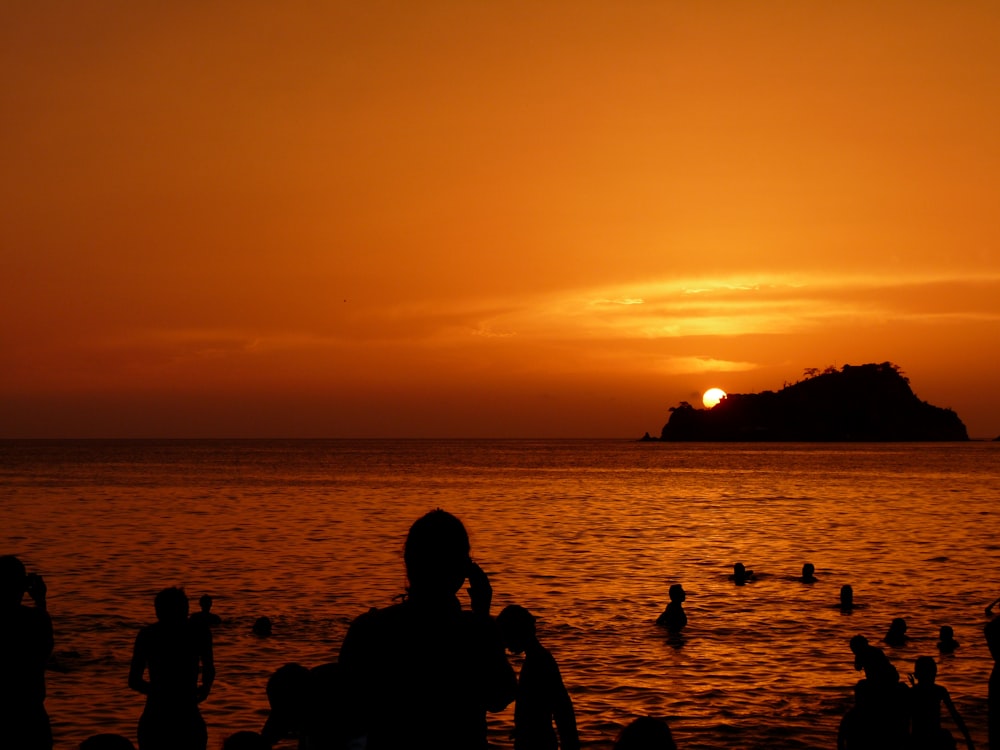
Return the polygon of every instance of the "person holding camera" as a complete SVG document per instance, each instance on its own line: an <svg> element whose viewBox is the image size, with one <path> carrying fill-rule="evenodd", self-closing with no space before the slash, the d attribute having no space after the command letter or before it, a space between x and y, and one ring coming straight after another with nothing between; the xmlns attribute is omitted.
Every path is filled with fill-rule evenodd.
<svg viewBox="0 0 1000 750"><path fill-rule="evenodd" d="M0 747L24 750L49 750L53 744L50 721L44 705L46 694L44 676L45 667L54 645L53 630L46 604L46 585L40 575L27 573L24 565L15 555L0 556ZM25 593L32 599L34 607L21 604Z"/></svg>

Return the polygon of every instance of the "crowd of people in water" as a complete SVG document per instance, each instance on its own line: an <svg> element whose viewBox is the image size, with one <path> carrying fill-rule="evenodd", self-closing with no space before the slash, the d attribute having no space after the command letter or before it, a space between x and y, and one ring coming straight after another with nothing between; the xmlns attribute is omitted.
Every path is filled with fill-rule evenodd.
<svg viewBox="0 0 1000 750"><path fill-rule="evenodd" d="M492 587L485 572L472 560L468 534L460 519L439 508L414 521L405 540L404 557L408 586L400 603L360 615L350 625L336 662L311 667L288 663L273 673L265 686L270 709L262 729L235 732L224 740L223 750L268 750L282 740L296 739L300 750L396 750L407 747L464 750L487 747L487 715L514 704L513 741L515 750L578 750L581 745L572 701L555 659L538 638L534 614L515 604L492 616ZM209 695L216 675L211 629L220 623L210 596L201 596L198 611L191 614L184 589L165 588L154 597L155 622L141 629L135 640L127 684L147 698L136 731L139 750L206 750L209 735L198 705ZM854 704L839 723L837 750L943 750L957 747L952 734L941 725L945 708L969 750L975 745L946 688L936 682L937 664L932 656L917 657L907 686L883 650L858 634L849 640L855 668L865 674L854 687ZM0 556L0 748L50 750L54 743L45 704L45 667L55 645L44 580L12 555ZM615 741L614 750L672 750L677 747L665 719L642 715L623 728ZM986 607L985 639L995 663L988 684L988 734L991 748L1000 748L1000 617L991 618L1000 597ZM655 623L677 635L688 625L683 585L669 586L669 602ZM79 750L136 750L130 739L118 734L98 734L82 742ZM882 641L890 647L902 647L908 640L905 618L895 618ZM952 654L958 646L951 626L941 626L938 652ZM754 572L737 562L730 578L739 587L754 581ZM855 607L850 585L841 587L839 607L847 613ZM800 580L804 584L816 583L815 566L805 563ZM254 623L254 632L266 638L272 623L263 616ZM456 595L467 581L470 609L464 609ZM506 653L524 654L517 674Z"/></svg>

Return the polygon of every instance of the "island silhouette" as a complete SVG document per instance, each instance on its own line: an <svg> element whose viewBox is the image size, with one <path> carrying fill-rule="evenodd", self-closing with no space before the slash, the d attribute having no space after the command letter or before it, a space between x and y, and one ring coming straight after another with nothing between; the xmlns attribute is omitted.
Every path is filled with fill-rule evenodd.
<svg viewBox="0 0 1000 750"><path fill-rule="evenodd" d="M686 401L670 409L670 416L659 437L661 441L795 441L799 442L844 441L969 441L966 426L953 410L934 406L917 398L898 366L889 362L826 368L823 372L813 368L807 369L803 380L784 386L781 390L747 394L730 393L712 408L696 408ZM647 433L643 440L656 440Z"/></svg>

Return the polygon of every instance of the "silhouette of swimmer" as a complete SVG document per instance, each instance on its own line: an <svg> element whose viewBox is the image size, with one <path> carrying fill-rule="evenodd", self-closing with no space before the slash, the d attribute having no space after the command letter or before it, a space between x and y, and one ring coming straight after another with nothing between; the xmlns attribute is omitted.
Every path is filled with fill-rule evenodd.
<svg viewBox="0 0 1000 750"><path fill-rule="evenodd" d="M346 690L353 703L347 714L360 720L353 735L367 735L367 750L380 750L407 747L432 747L442 750L467 750L486 747L486 711L501 711L514 699L517 681L489 610L492 594L487 575L471 560L468 534L460 520L440 508L419 518L410 528L404 548L404 560L409 584L405 599L399 604L360 615L351 625L341 647L339 662L345 673ZM471 611L463 610L457 595L466 577L470 583Z"/></svg>
<svg viewBox="0 0 1000 750"><path fill-rule="evenodd" d="M813 564L807 562L802 566L801 583L810 584L817 582L818 580L815 576L815 568Z"/></svg>
<svg viewBox="0 0 1000 750"><path fill-rule="evenodd" d="M984 633L990 653L994 661L994 665L991 671L988 684L988 736L990 748L1000 747L1000 617L996 617L984 627Z"/></svg>
<svg viewBox="0 0 1000 750"><path fill-rule="evenodd" d="M954 637L953 627L945 625L940 627L939 634L939 639L937 647L941 654L952 654L960 645Z"/></svg>
<svg viewBox="0 0 1000 750"><path fill-rule="evenodd" d="M514 750L578 750L580 744L572 701L565 687L556 661L537 638L534 616L526 609L518 605L509 605L496 618L503 642L509 651L525 655L518 680L514 716ZM558 733L553 728L553 720Z"/></svg>
<svg viewBox="0 0 1000 750"><path fill-rule="evenodd" d="M883 642L892 647L902 647L906 645L910 637L906 635L907 625L904 618L894 618L883 640Z"/></svg>
<svg viewBox="0 0 1000 750"><path fill-rule="evenodd" d="M963 737L969 750L974 750L973 742L964 722L953 703L947 689L936 683L937 665L931 656L924 656L917 659L914 666L914 672L910 677L912 688L908 691L910 707L911 735L911 749L916 750L942 750L955 747L955 742L950 732L941 726L941 705L944 704Z"/></svg>
<svg viewBox="0 0 1000 750"><path fill-rule="evenodd" d="M686 626L687 622L687 617L682 605L686 598L686 593L681 584L674 584L670 586L668 593L670 600L665 609L661 614L656 621L657 625L665 627L672 632L678 632Z"/></svg>
<svg viewBox="0 0 1000 750"><path fill-rule="evenodd" d="M276 670L268 680L266 690L270 706L270 712L260 734L271 745L290 737L298 737L300 750L322 750L347 747L349 738L347 734L348 722L344 712L347 702L340 664L334 663L323 664L310 669L296 663L288 663Z"/></svg>
<svg viewBox="0 0 1000 750"><path fill-rule="evenodd" d="M79 746L79 750L135 750L134 744L127 738L119 734L101 733L103 734L94 735L83 741Z"/></svg>
<svg viewBox="0 0 1000 750"><path fill-rule="evenodd" d="M733 567L733 574L730 578L738 585L743 585L751 580L754 574L753 570L747 570L742 562L736 562Z"/></svg>
<svg viewBox="0 0 1000 750"><path fill-rule="evenodd" d="M190 620L195 624L207 627L217 626L221 623L221 619L217 614L210 612L213 605L213 599L210 595L206 594L200 597L199 602L200 610L194 613L190 616Z"/></svg>
<svg viewBox="0 0 1000 750"><path fill-rule="evenodd" d="M0 747L24 750L47 749L53 745L50 721L44 705L46 694L44 667L54 647L53 628L47 609L47 586L39 574L27 574L24 564L15 555L0 556ZM25 606L22 602L26 592L35 606Z"/></svg>
<svg viewBox="0 0 1000 750"><path fill-rule="evenodd" d="M623 728L619 734L612 750L678 750L668 724L662 719L647 716L637 718Z"/></svg>
<svg viewBox="0 0 1000 750"><path fill-rule="evenodd" d="M259 637L269 637L272 635L273 629L272 623L269 617L265 616L261 616L256 619L251 629L253 633Z"/></svg>
<svg viewBox="0 0 1000 750"><path fill-rule="evenodd" d="M846 613L853 611L855 606L852 586L846 584L841 587L840 594L840 609Z"/></svg>
<svg viewBox="0 0 1000 750"><path fill-rule="evenodd" d="M129 687L146 696L146 703L138 725L138 744L140 750L205 750L207 742L207 728L197 705L208 696L215 677L211 630L189 622L188 616L188 600L182 588L166 588L154 597L157 622L141 629L135 640L128 680ZM148 668L149 681L143 677Z"/></svg>

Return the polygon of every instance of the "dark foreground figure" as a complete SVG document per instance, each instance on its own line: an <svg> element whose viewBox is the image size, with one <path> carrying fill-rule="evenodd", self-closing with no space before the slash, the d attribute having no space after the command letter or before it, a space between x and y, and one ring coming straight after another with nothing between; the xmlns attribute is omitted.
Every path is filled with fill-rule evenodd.
<svg viewBox="0 0 1000 750"><path fill-rule="evenodd" d="M188 598L181 588L169 588L161 591L154 600L157 622L140 630L135 642L128 680L129 687L146 696L146 704L139 721L137 735L140 750L205 750L207 743L207 728L197 705L208 696L215 677L211 630L188 620ZM148 668L149 681L143 677Z"/></svg>
<svg viewBox="0 0 1000 750"><path fill-rule="evenodd" d="M53 744L50 723L44 704L46 694L44 676L46 662L53 649L53 629L46 605L46 586L40 575L28 575L22 562L16 556L0 556L0 747L22 750L48 750ZM25 592L33 599L34 608L21 604Z"/></svg>
<svg viewBox="0 0 1000 750"><path fill-rule="evenodd" d="M926 656L916 659L912 679L913 685L909 692L911 724L911 747L915 750L951 750L957 746L950 732L941 726L941 712L942 706L946 708L964 738L968 750L974 750L973 742L964 722L953 703L947 689L936 683L937 667L933 657Z"/></svg>
<svg viewBox="0 0 1000 750"><path fill-rule="evenodd" d="M635 719L623 728L614 745L614 750L678 750L668 725L664 720L647 716Z"/></svg>
<svg viewBox="0 0 1000 750"><path fill-rule="evenodd" d="M994 661L988 684L988 735L990 748L1000 747L1000 617L996 617L985 626L984 631L990 653ZM986 610L989 615L995 602Z"/></svg>
<svg viewBox="0 0 1000 750"><path fill-rule="evenodd" d="M492 590L484 572L471 561L468 535L460 520L445 511L435 510L418 519L410 528L403 555L409 584L404 602L359 616L351 625L341 647L339 659L352 705L348 715L357 719L354 735L367 737L367 750L397 750L401 748L435 748L439 750L475 750L486 747L486 711L502 711L514 698L517 681L489 612ZM456 594L468 577L472 611L463 610Z"/></svg>
<svg viewBox="0 0 1000 750"><path fill-rule="evenodd" d="M288 663L276 670L268 680L266 690L271 710L260 734L269 747L286 738L297 738L299 750L341 750L348 747L350 738L348 734L349 722L344 712L348 703L339 663L322 664L311 669L296 663Z"/></svg>
<svg viewBox="0 0 1000 750"><path fill-rule="evenodd" d="M518 682L514 718L514 750L579 750L580 744L572 701L565 687L556 661L537 638L534 616L526 609L518 605L509 605L496 619L505 645L512 653L525 653Z"/></svg>

